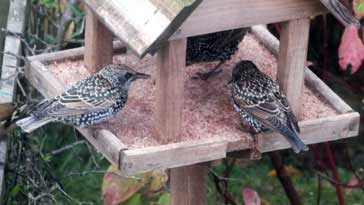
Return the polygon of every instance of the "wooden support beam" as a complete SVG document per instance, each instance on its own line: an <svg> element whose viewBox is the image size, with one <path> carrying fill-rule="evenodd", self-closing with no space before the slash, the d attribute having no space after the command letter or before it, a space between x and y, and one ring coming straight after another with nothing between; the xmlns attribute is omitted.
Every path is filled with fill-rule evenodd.
<svg viewBox="0 0 364 205"><path fill-rule="evenodd" d="M169 41L158 53L157 62L158 72L157 70L156 101L156 127L160 141L164 143L171 142L179 138L182 132L183 124L184 87L184 82L186 74L185 66L186 48L186 39L180 39L182 40ZM199 164L171 169L171 180L170 184L171 190L171 204L176 205L201 205L205 204L206 196L205 180L207 167L203 164Z"/></svg>
<svg viewBox="0 0 364 205"><path fill-rule="evenodd" d="M155 111L157 135L160 142L164 143L171 142L174 140L179 138L182 131L183 121L184 90L184 82L186 74L185 66L186 48L186 39L179 40L171 41L158 51L157 61L156 90L156 107Z"/></svg>
<svg viewBox="0 0 364 205"><path fill-rule="evenodd" d="M304 82L304 71L307 54L308 39L309 33L310 19L306 18L307 19L301 19L293 20L286 22L282 23L278 61L277 81L286 95L290 103L294 113L298 114L301 103L300 98L303 90Z"/></svg>
<svg viewBox="0 0 364 205"><path fill-rule="evenodd" d="M206 205L206 178L208 169L206 163L200 163L200 164L189 166L179 168L171 169L171 179L170 183L171 187L171 204L176 205Z"/></svg>
<svg viewBox="0 0 364 205"><path fill-rule="evenodd" d="M304 83L304 72L307 53L310 19L303 19L291 20L282 24L282 29L280 34L281 38L281 41L278 58L278 63L277 80L287 97L295 114L298 115L301 104L300 99L302 95ZM286 172L282 167L284 167L282 158L279 152L271 152L269 154L272 162L276 170L279 179L291 203L294 204L301 205L302 201L290 178L288 176Z"/></svg>
<svg viewBox="0 0 364 205"><path fill-rule="evenodd" d="M287 21L293 19L307 18L325 13L327 12L326 8L317 0L275 0L273 1L259 0L204 0L179 28L171 38L175 39L210 33L220 31L250 26L260 24L266 24Z"/></svg>
<svg viewBox="0 0 364 205"><path fill-rule="evenodd" d="M84 57L86 68L92 73L96 72L106 65L112 63L113 45L113 36L111 32L101 23L91 9L88 8L87 11L86 21L85 48L86 46Z"/></svg>
<svg viewBox="0 0 364 205"><path fill-rule="evenodd" d="M1 13L0 18L0 27L5 27L5 19L7 19L7 24L6 29L7 29L15 33L23 33L25 26L25 21L27 5L28 1L24 0L14 0L12 1L0 1L0 9ZM17 58L8 55L4 55L2 62L0 66L0 79L8 79L0 82L0 104L5 104L12 103L14 97L16 80L16 69L9 66L17 66L19 62ZM5 185L5 172L4 170L6 162L7 156L7 143L6 136L0 136L0 201L3 201L3 189ZM7 35L9 36L5 36L4 49L2 49L2 43L0 43L0 50L6 52L12 53L20 56L21 50L21 40L13 36ZM3 18L8 14L8 18ZM4 39L2 36L0 40Z"/></svg>

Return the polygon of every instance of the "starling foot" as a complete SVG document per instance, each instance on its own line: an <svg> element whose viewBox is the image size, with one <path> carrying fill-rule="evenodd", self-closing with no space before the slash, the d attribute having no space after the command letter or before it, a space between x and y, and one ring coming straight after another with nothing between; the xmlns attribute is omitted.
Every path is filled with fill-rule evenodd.
<svg viewBox="0 0 364 205"><path fill-rule="evenodd" d="M213 69L207 72L197 72L195 77L194 75L192 78L192 79L196 80L198 79L206 81L207 80L211 77L215 76L222 72L222 69L220 69L221 65L226 61L220 61Z"/></svg>
<svg viewBox="0 0 364 205"><path fill-rule="evenodd" d="M250 153L250 159L253 160L260 160L262 157L262 155L258 148L259 148L259 137L255 134L253 134L253 147Z"/></svg>

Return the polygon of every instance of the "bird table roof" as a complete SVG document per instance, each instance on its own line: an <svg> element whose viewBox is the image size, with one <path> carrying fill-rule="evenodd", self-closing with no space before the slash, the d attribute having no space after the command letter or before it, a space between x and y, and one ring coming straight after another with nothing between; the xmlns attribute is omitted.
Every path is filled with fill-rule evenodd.
<svg viewBox="0 0 364 205"><path fill-rule="evenodd" d="M246 27L258 24L265 24L285 21L293 19L306 18L327 12L324 6L317 0L276 0L272 1L260 0L243 0L239 1L233 0L145 0L84 0L88 5L105 25L116 36L126 43L138 56L142 57L148 53L153 54L160 46L164 42L169 39L181 38L232 29Z"/></svg>
<svg viewBox="0 0 364 205"><path fill-rule="evenodd" d="M201 1L202 0L117 0L110 0L106 1L96 0L86 0L86 2L104 24L118 37L129 45L131 49L135 51L139 56L143 56L147 53L153 53L156 49L156 45L158 45L169 38L180 25Z"/></svg>

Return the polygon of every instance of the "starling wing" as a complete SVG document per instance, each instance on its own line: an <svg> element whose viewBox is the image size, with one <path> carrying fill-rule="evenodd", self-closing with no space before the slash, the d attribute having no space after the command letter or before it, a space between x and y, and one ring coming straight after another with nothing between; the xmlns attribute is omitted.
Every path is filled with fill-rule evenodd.
<svg viewBox="0 0 364 205"><path fill-rule="evenodd" d="M301 141L298 134L300 132L297 121L284 95L280 91L278 85L266 75L257 70L257 75L246 81L235 81L232 88L235 106L239 108L241 112L245 112L255 120L259 122L254 124L262 124L264 127L280 133L284 136L291 145L296 153L309 148Z"/></svg>
<svg viewBox="0 0 364 205"><path fill-rule="evenodd" d="M70 88L60 95L52 99L43 101L37 105L31 113L31 116L18 121L17 125L21 127L25 132L30 132L45 124L54 121L58 121L70 117L105 110L118 103L116 102L122 100L125 104L127 95L128 94L121 92L121 89L112 87L108 80L99 75L94 75L86 78Z"/></svg>

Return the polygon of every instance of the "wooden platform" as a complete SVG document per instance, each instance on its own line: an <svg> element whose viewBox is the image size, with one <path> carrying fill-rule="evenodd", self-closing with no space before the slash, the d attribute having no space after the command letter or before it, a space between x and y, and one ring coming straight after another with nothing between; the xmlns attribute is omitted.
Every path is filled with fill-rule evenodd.
<svg viewBox="0 0 364 205"><path fill-rule="evenodd" d="M132 85L128 102L123 111L114 119L110 120L109 127L94 134L90 130L84 129L80 130L90 142L112 162L117 165L125 175L160 168L170 168L184 166L206 161L224 158L228 152L252 148L252 137L244 131L239 122L239 115L233 110L228 82L230 78L232 66L238 61L244 59L252 60L265 72L274 78L276 73L276 59L269 50L273 49L267 44L266 37L260 36L248 35L240 45L241 49L231 60L224 64L224 69L223 73L207 81L195 80L190 79L198 71L203 71L212 68L216 63L198 64L187 67L187 78L185 83L184 130L181 141L162 144L158 141L154 129L153 109L155 86L155 80L140 80ZM355 112L347 105L308 69L305 72L305 83L304 94L302 98L302 111L299 116L303 142L309 144L340 139L357 135L359 124L359 114ZM61 93L64 88L88 75L82 60L83 48L32 57L30 66L27 72L27 77L36 88L46 97L52 97ZM114 63L125 63L137 70L155 76L154 57L148 56L141 60L131 54L114 56ZM260 149L264 152L289 148L289 146L282 136L268 132L261 135L263 142ZM260 41L264 42L269 48L268 50Z"/></svg>

